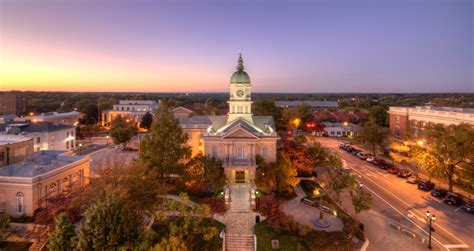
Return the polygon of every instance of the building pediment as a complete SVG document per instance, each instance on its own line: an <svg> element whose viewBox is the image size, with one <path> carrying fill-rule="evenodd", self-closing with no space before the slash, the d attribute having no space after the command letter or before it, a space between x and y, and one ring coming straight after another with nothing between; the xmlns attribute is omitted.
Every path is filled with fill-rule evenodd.
<svg viewBox="0 0 474 251"><path fill-rule="evenodd" d="M237 126L228 131L225 135L222 136L222 138L226 138L226 139L230 138L245 139L254 139L258 138L257 136L250 131L249 131L245 128L239 125L237 125Z"/></svg>

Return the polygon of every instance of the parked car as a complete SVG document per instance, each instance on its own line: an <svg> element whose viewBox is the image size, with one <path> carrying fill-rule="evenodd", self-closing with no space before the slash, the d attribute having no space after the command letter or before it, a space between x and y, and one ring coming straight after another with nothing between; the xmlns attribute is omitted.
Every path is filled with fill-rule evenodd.
<svg viewBox="0 0 474 251"><path fill-rule="evenodd" d="M468 212L469 213L474 214L474 202L472 201L466 204L462 207L464 211Z"/></svg>
<svg viewBox="0 0 474 251"><path fill-rule="evenodd" d="M413 175L407 178L407 183L413 184L417 184L419 179L417 176Z"/></svg>
<svg viewBox="0 0 474 251"><path fill-rule="evenodd" d="M407 178L411 176L412 174L413 173L409 170L407 169L403 169L399 171L397 175L399 177L403 178Z"/></svg>
<svg viewBox="0 0 474 251"><path fill-rule="evenodd" d="M356 157L357 155L357 154L361 152L362 151L355 148L354 147L352 151L351 149L351 154L355 155Z"/></svg>
<svg viewBox="0 0 474 251"><path fill-rule="evenodd" d="M446 197L446 196L448 192L447 190L440 188L436 188L431 190L431 195L438 198L442 198Z"/></svg>
<svg viewBox="0 0 474 251"><path fill-rule="evenodd" d="M398 174L400 171L400 169L396 167L392 167L388 169L387 172L391 174Z"/></svg>
<svg viewBox="0 0 474 251"><path fill-rule="evenodd" d="M459 193L448 192L447 196L444 198L444 202L448 204L448 205L455 206L459 206L464 204L464 201L462 195L458 194Z"/></svg>
<svg viewBox="0 0 474 251"><path fill-rule="evenodd" d="M424 180L419 180L418 183L418 188L422 190L428 191L432 190L435 186L435 184L430 181Z"/></svg>
<svg viewBox="0 0 474 251"><path fill-rule="evenodd" d="M370 155L369 153L363 152L359 152L358 154L357 152L357 156L359 159L363 159L363 160L367 159Z"/></svg>
<svg viewBox="0 0 474 251"><path fill-rule="evenodd" d="M339 148L344 149L346 146L346 144L344 143L340 143L339 146Z"/></svg>
<svg viewBox="0 0 474 251"><path fill-rule="evenodd" d="M376 158L372 156L370 156L365 159L365 160L370 163L373 163Z"/></svg>

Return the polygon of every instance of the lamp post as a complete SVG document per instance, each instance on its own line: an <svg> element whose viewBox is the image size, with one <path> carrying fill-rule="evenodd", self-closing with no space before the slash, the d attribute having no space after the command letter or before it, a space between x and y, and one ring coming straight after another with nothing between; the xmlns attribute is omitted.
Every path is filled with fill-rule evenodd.
<svg viewBox="0 0 474 251"><path fill-rule="evenodd" d="M432 224L436 219L435 215L434 214L430 216L430 212L428 211L427 210L426 215L429 221L429 240L428 249L432 249L431 242L432 235L432 231L434 231L433 227L432 229Z"/></svg>
<svg viewBox="0 0 474 251"><path fill-rule="evenodd" d="M106 145L108 145L109 135L107 135L106 138Z"/></svg>
<svg viewBox="0 0 474 251"><path fill-rule="evenodd" d="M82 143L80 143L79 146L79 155L81 155L82 151Z"/></svg>

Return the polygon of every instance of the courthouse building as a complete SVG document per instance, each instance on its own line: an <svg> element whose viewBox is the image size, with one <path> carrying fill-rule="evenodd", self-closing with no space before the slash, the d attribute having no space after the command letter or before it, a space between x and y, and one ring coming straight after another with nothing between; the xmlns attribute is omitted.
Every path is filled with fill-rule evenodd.
<svg viewBox="0 0 474 251"><path fill-rule="evenodd" d="M430 123L447 125L465 123L474 126L474 109L430 106L418 106L414 107L389 107L390 125L390 130L395 137L401 139L406 138L411 133L416 136L426 125Z"/></svg>
<svg viewBox="0 0 474 251"><path fill-rule="evenodd" d="M202 154L216 157L222 160L226 176L229 183L247 183L252 182L255 178L255 172L257 167L255 158L258 154L264 157L267 161L272 162L276 160L276 151L278 136L275 130L274 120L272 116L253 116L252 112L251 83L249 75L244 71L243 61L241 55L238 60L237 71L232 74L230 81L229 111L227 115L219 116L195 116L178 118L183 129L189 135L188 143L192 150L192 155Z"/></svg>

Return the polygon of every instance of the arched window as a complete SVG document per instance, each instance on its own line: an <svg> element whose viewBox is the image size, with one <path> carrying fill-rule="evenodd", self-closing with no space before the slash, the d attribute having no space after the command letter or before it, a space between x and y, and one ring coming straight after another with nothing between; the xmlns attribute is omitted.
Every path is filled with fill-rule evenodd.
<svg viewBox="0 0 474 251"><path fill-rule="evenodd" d="M21 212L24 212L24 197L23 193L19 192L16 195L16 200L17 208L16 206L17 212L23 213Z"/></svg>
<svg viewBox="0 0 474 251"><path fill-rule="evenodd" d="M50 185L48 191L49 194L53 194L56 193L57 189L56 184L54 183Z"/></svg>

